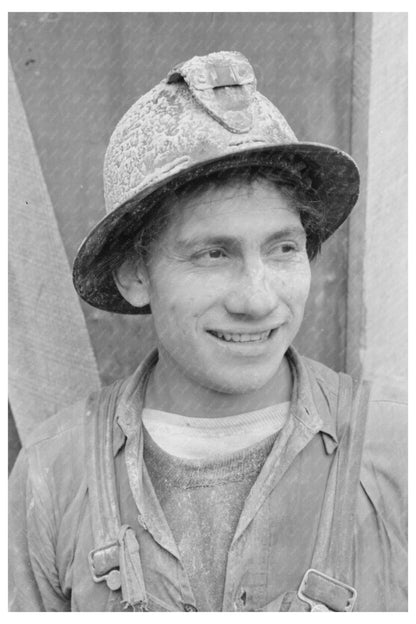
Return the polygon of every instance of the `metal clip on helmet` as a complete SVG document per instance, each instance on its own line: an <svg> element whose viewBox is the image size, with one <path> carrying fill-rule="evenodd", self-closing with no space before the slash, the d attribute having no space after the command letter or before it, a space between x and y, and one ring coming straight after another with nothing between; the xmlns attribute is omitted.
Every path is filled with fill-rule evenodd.
<svg viewBox="0 0 416 624"><path fill-rule="evenodd" d="M95 307L110 311L131 314L146 313L147 309L135 308L122 298L115 285L106 257L138 233L142 217L152 209L151 198L173 185L179 186L189 180L217 170L252 164L281 168L282 162L301 163L313 176L314 184L325 212L323 239L328 238L345 220L357 200L359 188L359 173L352 158L336 148L315 143L300 143L279 110L256 89L256 80L253 69L245 57L237 52L218 52L202 57L195 57L174 68L163 81L136 101L120 120L111 137L104 161L104 193L107 216L98 223L81 245L74 263L73 278L75 287L81 297Z"/></svg>

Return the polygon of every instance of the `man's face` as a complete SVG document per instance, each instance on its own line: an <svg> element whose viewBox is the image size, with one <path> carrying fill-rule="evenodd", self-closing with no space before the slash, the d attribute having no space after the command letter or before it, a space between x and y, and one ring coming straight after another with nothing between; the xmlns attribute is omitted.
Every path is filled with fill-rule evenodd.
<svg viewBox="0 0 416 624"><path fill-rule="evenodd" d="M148 291L154 324L159 344L159 356L175 378L185 377L187 382L213 390L233 394L244 394L261 389L277 372L287 349L299 330L310 285L310 268L305 246L306 236L298 214L291 206L290 201L268 182L261 182L250 185L233 185L204 191L177 202L173 207L172 221L153 251L147 267Z"/></svg>

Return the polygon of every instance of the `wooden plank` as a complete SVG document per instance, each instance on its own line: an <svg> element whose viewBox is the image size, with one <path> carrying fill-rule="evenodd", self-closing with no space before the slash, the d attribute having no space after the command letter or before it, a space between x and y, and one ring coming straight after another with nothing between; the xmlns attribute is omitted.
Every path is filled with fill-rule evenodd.
<svg viewBox="0 0 416 624"><path fill-rule="evenodd" d="M98 372L83 314L73 288L69 267L44 179L11 66L9 72L9 118L10 122L9 143L9 393L11 406L20 437L23 442L34 426L63 406L74 402L90 391L100 387Z"/></svg>
<svg viewBox="0 0 416 624"><path fill-rule="evenodd" d="M358 208L350 221L347 371L357 375L401 380L407 377L407 15L403 13L375 13L371 14L357 14L354 61L354 86L352 140L353 154L359 164L362 174L362 192Z"/></svg>

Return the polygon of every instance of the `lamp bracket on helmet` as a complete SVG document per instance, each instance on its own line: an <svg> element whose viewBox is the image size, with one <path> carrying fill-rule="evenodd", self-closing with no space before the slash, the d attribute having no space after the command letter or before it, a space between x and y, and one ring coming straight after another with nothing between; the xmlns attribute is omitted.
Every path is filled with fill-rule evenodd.
<svg viewBox="0 0 416 624"><path fill-rule="evenodd" d="M245 133L251 130L253 123L253 116L251 107L256 89L256 81L253 69L245 57L238 52L224 53L219 52L205 57L195 57L177 66L168 74L167 81L169 83L185 81L193 96L211 116L228 130L235 133Z"/></svg>

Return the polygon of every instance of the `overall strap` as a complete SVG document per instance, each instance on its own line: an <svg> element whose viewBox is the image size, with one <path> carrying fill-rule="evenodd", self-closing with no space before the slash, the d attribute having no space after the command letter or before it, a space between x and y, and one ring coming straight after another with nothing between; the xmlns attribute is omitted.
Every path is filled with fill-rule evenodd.
<svg viewBox="0 0 416 624"><path fill-rule="evenodd" d="M123 604L136 610L146 610L146 597L138 543L133 529L127 525L121 525L116 483L113 452L113 425L118 397L123 387L123 382L119 381L97 393L92 394L88 400L85 418L85 427L89 497L94 545L88 556L90 569L93 580L97 583L105 581L109 588L114 591L121 589Z"/></svg>
<svg viewBox="0 0 416 624"><path fill-rule="evenodd" d="M353 540L361 462L364 442L370 385L367 381L359 383L353 380L350 376L340 373L337 413L337 428L339 443L329 474L311 566L305 574L295 598L290 606L290 610L305 610L320 611L352 611L357 597L356 590L352 587L353 571Z"/></svg>

